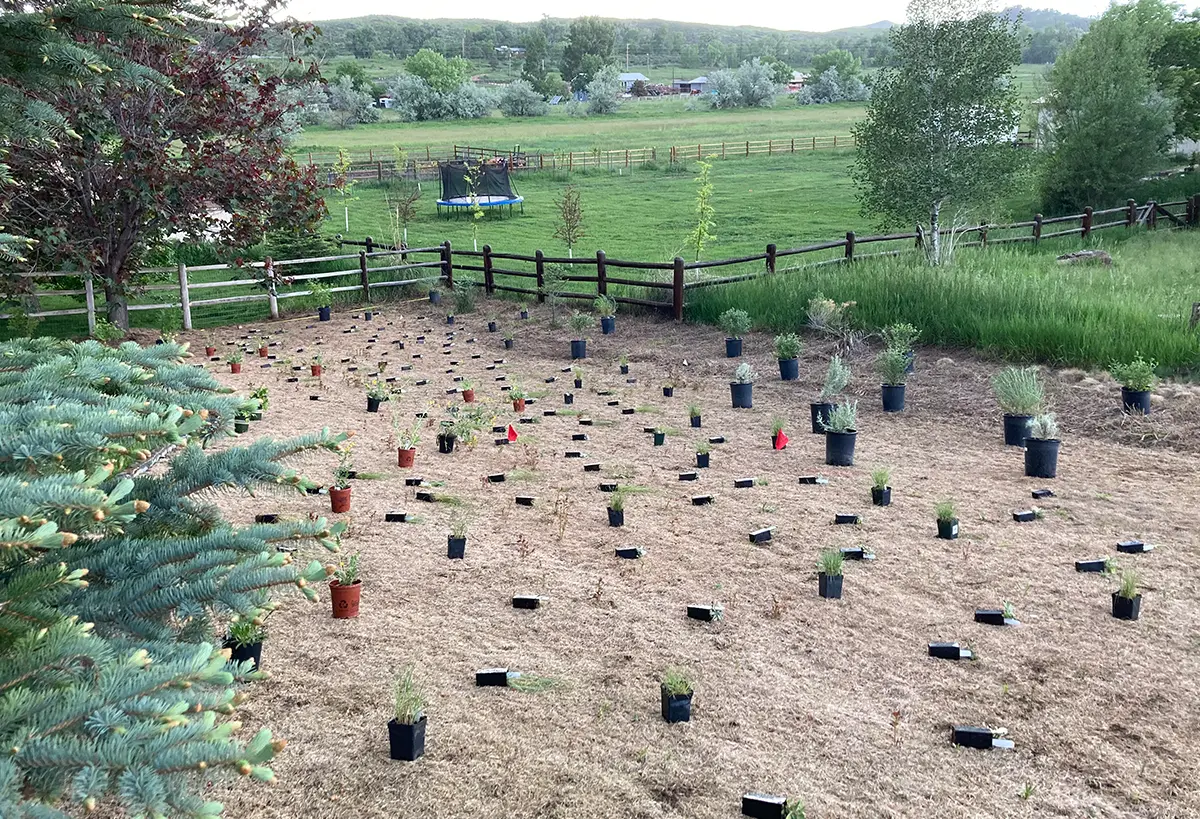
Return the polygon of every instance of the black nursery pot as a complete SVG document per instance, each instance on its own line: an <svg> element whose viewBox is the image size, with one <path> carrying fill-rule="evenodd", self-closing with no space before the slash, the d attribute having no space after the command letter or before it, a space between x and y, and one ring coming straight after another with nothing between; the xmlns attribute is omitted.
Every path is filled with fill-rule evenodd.
<svg viewBox="0 0 1200 819"><path fill-rule="evenodd" d="M465 554L466 537L456 538L451 536L447 538L447 557L450 559L463 559Z"/></svg>
<svg viewBox="0 0 1200 819"><path fill-rule="evenodd" d="M427 718L423 715L420 720L413 724L400 724L394 718L388 722L390 758L394 760L405 761L414 761L424 754Z"/></svg>
<svg viewBox="0 0 1200 819"><path fill-rule="evenodd" d="M255 665L255 669L260 669L261 665L262 641L242 646L237 646L232 640L226 640L223 647L231 649L231 662L240 663L251 659Z"/></svg>
<svg viewBox="0 0 1200 819"><path fill-rule="evenodd" d="M586 358L586 340L571 340L571 359L581 359Z"/></svg>
<svg viewBox="0 0 1200 819"><path fill-rule="evenodd" d="M753 383L742 383L730 382L732 405L733 408L743 408L747 409L752 408L753 402Z"/></svg>
<svg viewBox="0 0 1200 819"><path fill-rule="evenodd" d="M327 306L325 307L318 307L318 317L319 321L326 322L331 320L331 307Z"/></svg>
<svg viewBox="0 0 1200 819"><path fill-rule="evenodd" d="M689 693L685 695L675 695L669 694L665 686L661 686L661 710L663 719L668 723L689 722L690 718L693 693Z"/></svg>
<svg viewBox="0 0 1200 819"><path fill-rule="evenodd" d="M654 446L662 446L665 442L666 433L659 433L657 432L653 434L653 442Z"/></svg>
<svg viewBox="0 0 1200 819"><path fill-rule="evenodd" d="M819 584L819 594L822 598L831 599L839 599L842 597L843 575L830 576L822 572L818 574Z"/></svg>
<svg viewBox="0 0 1200 819"><path fill-rule="evenodd" d="M441 293L436 290L430 290L428 295L430 303L435 304L440 304L441 300Z"/></svg>
<svg viewBox="0 0 1200 819"><path fill-rule="evenodd" d="M563 400L563 404L568 405L573 404L574 395L571 393L564 393Z"/></svg>
<svg viewBox="0 0 1200 819"><path fill-rule="evenodd" d="M1047 440L1027 438L1025 442L1025 473L1026 477L1049 478L1056 478L1060 440Z"/></svg>
<svg viewBox="0 0 1200 819"><path fill-rule="evenodd" d="M708 468L709 466L710 453L696 453L696 464L698 468Z"/></svg>
<svg viewBox="0 0 1200 819"><path fill-rule="evenodd" d="M493 321L489 321L487 326L488 328L488 332L497 332L497 324Z"/></svg>
<svg viewBox="0 0 1200 819"><path fill-rule="evenodd" d="M907 374L911 374L915 372L915 351L910 350L905 353L905 357L907 361L906 372Z"/></svg>
<svg viewBox="0 0 1200 819"><path fill-rule="evenodd" d="M823 434L825 429L823 424L828 422L830 414L835 406L831 403L820 402L810 404L811 420L811 431L815 434Z"/></svg>
<svg viewBox="0 0 1200 819"><path fill-rule="evenodd" d="M615 510L611 508L607 508L608 519L610 527L619 527L623 526L624 520L624 510Z"/></svg>
<svg viewBox="0 0 1200 819"><path fill-rule="evenodd" d="M609 316L611 317L601 317L601 326L603 335L610 335L615 333L615 317Z"/></svg>
<svg viewBox="0 0 1200 819"><path fill-rule="evenodd" d="M882 398L882 403L884 412L900 412L904 410L905 405L906 385L902 384L898 385L891 385L885 384L881 386Z"/></svg>
<svg viewBox="0 0 1200 819"><path fill-rule="evenodd" d="M629 372L629 364L623 364L619 366L620 374L627 375Z"/></svg>
<svg viewBox="0 0 1200 819"><path fill-rule="evenodd" d="M1114 592L1112 595L1112 616L1118 619L1127 620L1139 620L1140 606L1142 598L1140 594L1131 599L1123 597L1118 593Z"/></svg>
<svg viewBox="0 0 1200 819"><path fill-rule="evenodd" d="M827 431L826 436L826 464L833 466L853 466L855 444L857 435L857 431L839 432Z"/></svg>
<svg viewBox="0 0 1200 819"><path fill-rule="evenodd" d="M505 339L504 342L505 349L513 349L514 339Z"/></svg>
<svg viewBox="0 0 1200 819"><path fill-rule="evenodd" d="M871 491L872 501L873 505L882 507L886 506L890 506L891 500L891 487L872 487Z"/></svg>
<svg viewBox="0 0 1200 819"><path fill-rule="evenodd" d="M381 403L381 399L368 397L367 400L367 411L371 413L377 413Z"/></svg>
<svg viewBox="0 0 1200 819"><path fill-rule="evenodd" d="M373 311L368 310L364 312L364 321L373 321Z"/></svg>
<svg viewBox="0 0 1200 819"><path fill-rule="evenodd" d="M740 357L742 354L742 339L738 338L726 338L725 342L726 354L726 358L731 358Z"/></svg>
<svg viewBox="0 0 1200 819"><path fill-rule="evenodd" d="M244 419L235 419L234 426L235 433L241 434L249 431L249 421Z"/></svg>
<svg viewBox="0 0 1200 819"><path fill-rule="evenodd" d="M781 380L786 381L793 381L798 379L799 366L797 358L779 359L779 367Z"/></svg>
<svg viewBox="0 0 1200 819"><path fill-rule="evenodd" d="M1132 390L1122 387L1121 391L1123 411L1127 414L1138 414L1147 415L1151 413L1150 395L1150 391L1146 390Z"/></svg>
<svg viewBox="0 0 1200 819"><path fill-rule="evenodd" d="M436 437L440 454L451 454L454 450L456 436L452 434L439 433Z"/></svg>
<svg viewBox="0 0 1200 819"><path fill-rule="evenodd" d="M950 540L957 539L958 535L958 528L959 522L957 518L949 520L943 520L939 519L937 522L938 538Z"/></svg>
<svg viewBox="0 0 1200 819"><path fill-rule="evenodd" d="M1028 437L1033 416L1025 415L1014 415L1004 414L1003 419L1005 444L1009 446L1016 446L1021 447L1025 446L1025 441Z"/></svg>
<svg viewBox="0 0 1200 819"><path fill-rule="evenodd" d="M701 428L702 417L698 415L696 416L690 416L690 424L691 428Z"/></svg>
<svg viewBox="0 0 1200 819"><path fill-rule="evenodd" d="M673 393L674 387L670 386L663 386L662 389L662 393L664 397L673 397Z"/></svg>

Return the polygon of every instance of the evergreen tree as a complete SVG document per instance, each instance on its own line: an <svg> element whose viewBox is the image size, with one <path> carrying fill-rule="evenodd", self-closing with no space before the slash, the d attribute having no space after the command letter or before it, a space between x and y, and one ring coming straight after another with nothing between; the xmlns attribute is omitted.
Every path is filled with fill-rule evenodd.
<svg viewBox="0 0 1200 819"><path fill-rule="evenodd" d="M230 432L236 412L251 403L223 391L209 374L185 362L186 346L167 344L147 348L26 339L0 345L0 715L0 817L48 819L105 809L140 817L213 817L222 807L199 796L201 780L230 771L268 783L274 777L267 763L283 747L264 729L244 743L233 738L238 726L229 720L242 698L234 683L263 677L247 663L235 667L213 639L228 623L245 618L260 623L279 606L279 594L290 589L315 599L313 584L326 574L318 560L303 565L276 545L314 543L333 551L340 528L323 520L234 526L207 499L216 491L304 490L309 482L280 463L289 456L313 448L338 449L344 437L323 433L207 452L204 446Z"/></svg>

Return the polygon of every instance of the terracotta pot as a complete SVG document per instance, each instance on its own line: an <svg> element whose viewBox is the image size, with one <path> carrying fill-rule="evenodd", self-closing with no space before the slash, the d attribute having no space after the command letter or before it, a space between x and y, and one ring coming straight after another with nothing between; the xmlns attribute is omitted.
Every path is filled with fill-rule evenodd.
<svg viewBox="0 0 1200 819"><path fill-rule="evenodd" d="M525 411L526 407L526 399L519 399L512 402L514 410L519 413Z"/></svg>
<svg viewBox="0 0 1200 819"><path fill-rule="evenodd" d="M322 365L318 364L313 364L310 366L311 372L312 377L320 377L322 374Z"/></svg>
<svg viewBox="0 0 1200 819"><path fill-rule="evenodd" d="M216 351L216 347L207 346L209 347L205 347L205 354L207 357L211 357L215 355Z"/></svg>
<svg viewBox="0 0 1200 819"><path fill-rule="evenodd" d="M475 399L475 393L473 389L468 389L462 391L462 397L465 403L473 403Z"/></svg>
<svg viewBox="0 0 1200 819"><path fill-rule="evenodd" d="M349 486L343 489L333 487L329 489L329 494L331 502L331 509L333 513L343 513L349 511L351 503L351 494L352 490Z"/></svg>
<svg viewBox="0 0 1200 819"><path fill-rule="evenodd" d="M258 356L263 358L267 357L268 353L268 347L264 346L259 348L258 349Z"/></svg>
<svg viewBox="0 0 1200 819"><path fill-rule="evenodd" d="M414 464L416 449L412 448L406 449L402 448L398 448L398 467L412 467Z"/></svg>
<svg viewBox="0 0 1200 819"><path fill-rule="evenodd" d="M336 580L332 580L329 585L331 596L332 614L335 619L346 619L358 617L359 612L361 593L361 579L348 586L343 586Z"/></svg>
<svg viewBox="0 0 1200 819"><path fill-rule="evenodd" d="M241 366L242 366L240 362L230 362L230 372L233 374L241 374Z"/></svg>

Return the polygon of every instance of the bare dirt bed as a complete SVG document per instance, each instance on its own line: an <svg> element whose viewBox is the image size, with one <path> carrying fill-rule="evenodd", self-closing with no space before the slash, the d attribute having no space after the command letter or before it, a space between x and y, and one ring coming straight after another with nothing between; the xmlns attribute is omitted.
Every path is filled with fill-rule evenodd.
<svg viewBox="0 0 1200 819"><path fill-rule="evenodd" d="M267 726L290 743L276 763L277 787L212 787L232 817L271 819L326 817L733 817L746 791L786 794L807 803L809 817L1195 817L1199 812L1200 692L1196 454L1200 400L1188 386L1165 386L1149 420L1125 419L1112 381L1080 372L1048 373L1049 389L1065 433L1057 480L1026 479L1021 450L1004 446L987 379L1000 365L960 351L920 349L905 413L885 416L867 353L855 358L852 391L861 401L856 467L825 467L823 438L807 431L809 410L831 346L809 338L797 382L781 383L767 336L746 337L747 358L762 373L751 410L731 410L722 340L712 328L621 316L615 338L593 334L574 406L598 423L584 428L576 417L542 417L543 409L563 409L569 332L550 328L541 307L521 323L508 303L493 307L518 338L511 352L485 326L488 307L459 319L446 355L444 313L420 303L385 310L372 324L343 313L327 325L301 320L257 328L281 341L271 370L249 357L240 377L213 363L223 382L239 389L268 384L272 406L251 432L279 437L323 427L355 431L356 468L387 477L355 482L346 548L362 554L365 583L359 619L332 620L326 593L318 605L294 600L272 619L263 662L273 679L253 686L241 716L250 728ZM405 391L392 402L406 420L427 409L435 420L454 397L450 360L521 439L501 448L486 431L475 447L442 456L427 429L413 470L398 470L388 411L368 415L361 380L382 359ZM430 698L427 755L415 764L389 761L386 732L392 677L410 661ZM1118 622L1108 611L1116 578L1075 573L1074 560L1110 556L1141 574L1144 598L1139 622ZM442 482L472 516L465 561L445 557L451 505L416 503L405 473ZM816 562L820 549L864 544L879 556L873 563L846 563L844 599L830 602L817 596ZM685 666L697 680L692 722L668 726L659 716L659 677L667 666ZM223 497L230 518L249 523L256 513L329 514L326 496ZM1007 727L1017 750L982 752L951 747L951 723ZM473 672L494 665L556 680L542 693L474 688ZM608 528L600 481L607 478L647 489L630 497L624 529ZM537 424L520 425L499 388L517 381L548 394L527 409ZM963 535L956 543L935 539L935 503L946 497L958 501ZM973 623L973 609L1013 602L1022 626L1001 628ZM931 660L926 643L955 639L979 652L974 663ZM1041 485L1054 488L1043 520L1021 525L1010 518ZM870 506L870 468L892 466L893 506ZM725 435L696 484L677 480L693 466L695 441ZM302 365L319 349L326 375L286 384L285 355ZM726 617L715 625L685 619L686 603L722 603ZM329 481L335 459L322 453L295 464L316 480ZM788 418L789 447L773 453L769 441L772 416ZM1115 543L1133 536L1159 547L1149 555L1116 555ZM550 604L538 612L511 609L512 594L542 594ZM483 475L532 469L531 479L486 485ZM416 512L421 523L383 523L385 510ZM672 427L664 447L655 449L643 426ZM613 557L622 544L646 547L639 562ZM748 531L777 526L771 542L751 546ZM860 526L833 526L834 512L862 513ZM685 406L703 406L703 429L689 429ZM827 475L828 486L799 486L798 475ZM620 353L630 354L632 385L616 369ZM681 382L672 399L659 389L668 376ZM514 505L517 493L537 496L533 509ZM739 476L763 479L751 489L732 488ZM712 493L712 506L691 506L696 493ZM219 331L220 349L244 331Z"/></svg>

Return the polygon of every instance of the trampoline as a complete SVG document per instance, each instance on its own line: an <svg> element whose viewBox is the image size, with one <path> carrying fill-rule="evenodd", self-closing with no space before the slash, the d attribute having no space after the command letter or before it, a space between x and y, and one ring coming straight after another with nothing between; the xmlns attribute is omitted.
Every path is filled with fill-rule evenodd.
<svg viewBox="0 0 1200 819"><path fill-rule="evenodd" d="M516 191L510 178L508 163L503 159L469 163L461 160L456 160L439 163L441 183L441 195L436 203L439 215L469 212L475 205L484 210L496 209L502 214L506 205L511 216L513 206L519 206L523 214L523 198ZM467 180L468 174L474 183L474 191Z"/></svg>

